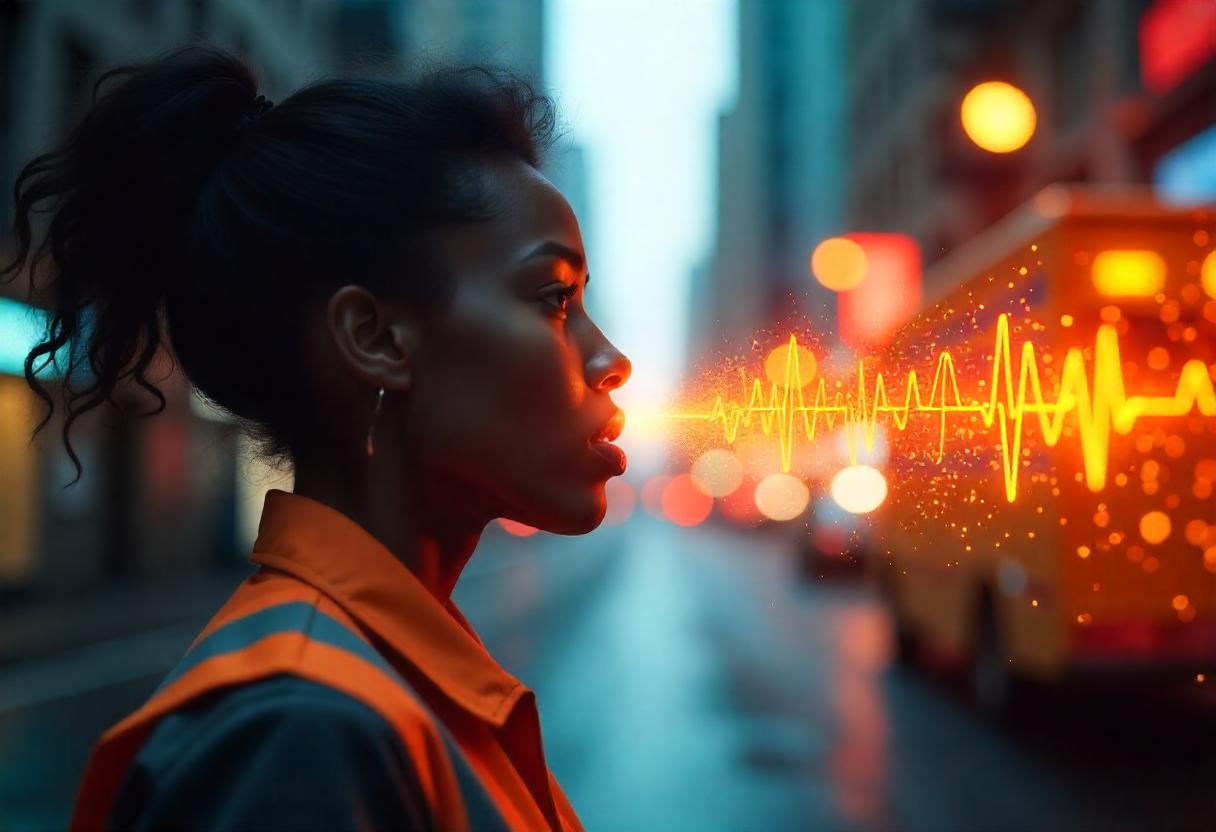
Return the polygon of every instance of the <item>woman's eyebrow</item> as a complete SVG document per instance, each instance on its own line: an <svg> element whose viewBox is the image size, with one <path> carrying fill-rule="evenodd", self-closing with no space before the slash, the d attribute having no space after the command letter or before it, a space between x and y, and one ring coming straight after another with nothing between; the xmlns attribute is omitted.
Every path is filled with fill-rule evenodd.
<svg viewBox="0 0 1216 832"><path fill-rule="evenodd" d="M532 259L545 256L552 256L564 260L577 272L582 272L585 267L585 259L582 254L569 247L555 241L545 241L532 250L522 258L520 262L525 262Z"/></svg>

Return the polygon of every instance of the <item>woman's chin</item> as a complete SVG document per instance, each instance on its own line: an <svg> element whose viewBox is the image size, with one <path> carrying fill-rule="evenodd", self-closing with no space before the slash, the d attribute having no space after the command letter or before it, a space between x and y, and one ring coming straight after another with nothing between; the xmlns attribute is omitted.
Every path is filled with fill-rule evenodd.
<svg viewBox="0 0 1216 832"><path fill-rule="evenodd" d="M586 534L597 528L605 517L607 505L602 486L593 493L579 494L569 492L559 504L551 505L545 512L538 512L535 522L529 521L524 522L551 533L570 536Z"/></svg>

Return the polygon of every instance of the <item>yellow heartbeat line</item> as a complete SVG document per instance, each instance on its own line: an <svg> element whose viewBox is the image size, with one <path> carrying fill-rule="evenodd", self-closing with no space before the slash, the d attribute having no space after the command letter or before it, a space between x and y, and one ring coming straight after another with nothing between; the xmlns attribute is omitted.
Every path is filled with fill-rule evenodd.
<svg viewBox="0 0 1216 832"><path fill-rule="evenodd" d="M939 354L928 396L924 396L915 370L908 372L902 403L892 403L882 372L875 375L872 395L868 395L864 361L858 361L856 399L842 397L840 391L829 397L826 380L820 377L812 403L807 404L799 379L797 338L791 335L786 356L784 385L773 384L766 398L760 378L753 379L749 395L744 384L745 405L718 395L708 412L670 414L671 418L721 422L727 443L734 443L741 427L750 427L757 418L764 435L778 434L783 471L790 471L796 420L801 417L805 436L813 441L821 418L829 431L839 422L844 427L850 463L856 464L859 432L868 450L873 447L879 414L887 414L895 427L903 432L913 413L935 415L940 422L936 462L944 459L948 418L954 414L978 415L986 428L997 427L1006 497L1011 503L1016 499L1024 423L1028 414L1036 414L1044 442L1052 448L1060 441L1068 414L1075 413L1087 485L1093 491L1100 491L1106 483L1112 432L1128 435L1141 417L1181 417L1196 409L1204 416L1216 416L1216 390L1203 361L1191 360L1183 366L1173 396L1127 396L1124 383L1118 335L1113 325L1102 325L1097 332L1094 351L1094 381L1091 387L1082 350L1071 347L1063 361L1058 398L1053 402L1045 400L1034 345L1023 342L1015 385L1009 319L1002 313L997 322L988 401L964 400L960 391L953 357L947 350Z"/></svg>

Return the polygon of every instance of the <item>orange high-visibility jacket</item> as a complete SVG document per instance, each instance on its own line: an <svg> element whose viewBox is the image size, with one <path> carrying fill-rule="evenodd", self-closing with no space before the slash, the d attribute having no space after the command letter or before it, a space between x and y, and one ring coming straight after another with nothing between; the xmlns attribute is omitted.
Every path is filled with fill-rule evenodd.
<svg viewBox="0 0 1216 832"><path fill-rule="evenodd" d="M73 818L73 830L103 829L111 822L115 799L141 749L166 717L194 706L219 692L287 676L306 680L357 700L386 722L410 765L434 827L443 830L582 830L578 819L545 764L534 694L496 664L454 604L437 600L405 566L367 532L340 512L307 498L273 489L267 497L252 560L262 568L239 586L145 705L105 733L92 752L78 795Z"/></svg>

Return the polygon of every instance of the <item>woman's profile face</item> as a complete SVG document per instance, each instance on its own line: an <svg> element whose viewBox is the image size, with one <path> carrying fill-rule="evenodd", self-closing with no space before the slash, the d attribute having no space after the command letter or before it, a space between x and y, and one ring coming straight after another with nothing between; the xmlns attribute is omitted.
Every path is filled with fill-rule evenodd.
<svg viewBox="0 0 1216 832"><path fill-rule="evenodd" d="M594 529L605 515L605 481L624 472L625 457L610 441L620 433L624 417L609 395L629 377L630 363L599 330L583 305L588 274L578 222L560 191L524 162L503 160L480 167L481 182L495 206L494 218L437 232L439 256L454 281L454 296L445 311L426 327L414 357L408 428L417 466L435 498L459 502L475 515L502 516L557 533L576 534Z"/></svg>

